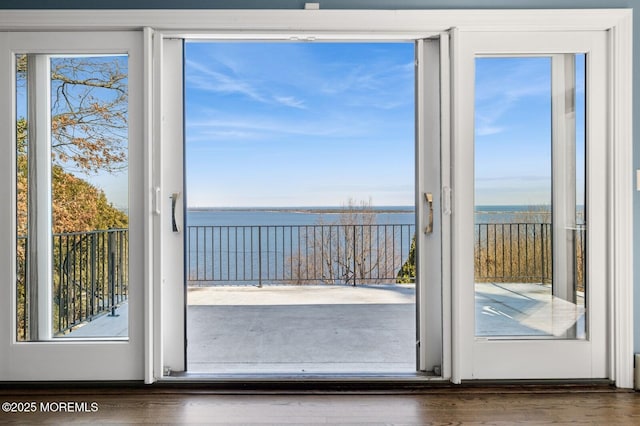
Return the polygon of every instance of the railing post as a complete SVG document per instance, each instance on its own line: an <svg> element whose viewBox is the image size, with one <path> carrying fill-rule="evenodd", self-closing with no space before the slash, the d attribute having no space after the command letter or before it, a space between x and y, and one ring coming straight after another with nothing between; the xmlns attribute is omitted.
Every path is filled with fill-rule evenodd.
<svg viewBox="0 0 640 426"><path fill-rule="evenodd" d="M356 260L357 246L356 229L356 225L353 225L353 286L356 286Z"/></svg>
<svg viewBox="0 0 640 426"><path fill-rule="evenodd" d="M262 227L258 227L258 278L259 282L258 287L261 288L262 286L262 240L261 235L262 231Z"/></svg>
<svg viewBox="0 0 640 426"><path fill-rule="evenodd" d="M110 305L111 311L110 316L117 316L116 312L115 301L115 242L113 241L115 236L114 232L108 232L108 281L110 296Z"/></svg>
<svg viewBox="0 0 640 426"><path fill-rule="evenodd" d="M95 308L94 304L95 300L96 282L97 267L96 250L96 234L92 233L90 236L90 258L91 282L90 303L90 308L91 316L95 315Z"/></svg>

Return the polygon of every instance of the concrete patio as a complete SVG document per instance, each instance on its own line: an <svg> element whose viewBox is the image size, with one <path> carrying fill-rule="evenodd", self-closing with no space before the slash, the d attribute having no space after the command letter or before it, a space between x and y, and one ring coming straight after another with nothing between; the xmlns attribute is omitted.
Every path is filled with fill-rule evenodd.
<svg viewBox="0 0 640 426"><path fill-rule="evenodd" d="M534 283L475 283L475 311L476 337L512 337L517 338L528 337L549 339L575 337L580 339L586 337L585 320L584 296L579 292L575 304L553 296L551 286Z"/></svg>
<svg viewBox="0 0 640 426"><path fill-rule="evenodd" d="M240 286L190 287L188 291L187 322L187 372L197 374L315 374L319 373L356 374L407 374L415 371L416 317L414 285L365 285L359 286L329 285L283 286ZM584 298L579 295L577 305L552 296L550 286L532 283L475 283L475 301L476 335L480 338L585 338ZM128 307L126 303L117 308L117 316L103 315L73 331L64 337L76 338L127 337Z"/></svg>
<svg viewBox="0 0 640 426"><path fill-rule="evenodd" d="M337 286L319 285L315 286L214 287L188 289L188 343L187 347L188 369L190 373L245 374L330 373L410 373L415 371L415 290L413 285Z"/></svg>
<svg viewBox="0 0 640 426"><path fill-rule="evenodd" d="M115 311L115 317L109 313L106 313L96 317L92 320L79 325L69 333L59 338L119 338L128 337L128 302L123 302Z"/></svg>

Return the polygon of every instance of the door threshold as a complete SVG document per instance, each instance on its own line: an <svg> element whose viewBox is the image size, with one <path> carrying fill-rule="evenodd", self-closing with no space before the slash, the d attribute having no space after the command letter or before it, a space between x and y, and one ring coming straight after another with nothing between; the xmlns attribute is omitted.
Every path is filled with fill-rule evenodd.
<svg viewBox="0 0 640 426"><path fill-rule="evenodd" d="M451 386L450 381L428 373L384 374L366 374L360 373L344 374L214 374L186 373L175 373L158 380L155 384L161 387L194 389L208 392L237 393L299 394L303 393L320 394L345 393L378 393L383 394L424 392L425 389L439 389Z"/></svg>
<svg viewBox="0 0 640 426"><path fill-rule="evenodd" d="M331 375L327 374L291 375L230 375L175 373L157 380L152 387L169 391L181 391L230 394L340 394L348 393L369 394L436 394L453 391L457 393L464 392L470 394L503 393L527 393L612 392L616 391L609 380L555 380L465 381L461 384L454 384L442 377L423 373L386 375L350 374Z"/></svg>
<svg viewBox="0 0 640 426"><path fill-rule="evenodd" d="M165 383L198 382L225 383L308 383L312 382L321 383L356 383L360 382L375 383L385 383L390 382L395 383L445 382L449 382L441 377L428 372L402 373L392 373L386 374L382 373L298 373L284 374L280 373L242 374L191 373L187 372L171 372L169 376L164 376L157 381Z"/></svg>

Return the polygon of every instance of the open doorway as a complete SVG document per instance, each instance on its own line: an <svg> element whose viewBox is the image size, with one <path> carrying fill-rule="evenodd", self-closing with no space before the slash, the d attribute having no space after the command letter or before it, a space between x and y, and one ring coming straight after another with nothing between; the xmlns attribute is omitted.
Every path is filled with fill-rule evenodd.
<svg viewBox="0 0 640 426"><path fill-rule="evenodd" d="M185 44L185 262L187 318L187 372L209 374L235 374L414 373L416 368L415 177L415 74L414 43L309 43L189 42Z"/></svg>

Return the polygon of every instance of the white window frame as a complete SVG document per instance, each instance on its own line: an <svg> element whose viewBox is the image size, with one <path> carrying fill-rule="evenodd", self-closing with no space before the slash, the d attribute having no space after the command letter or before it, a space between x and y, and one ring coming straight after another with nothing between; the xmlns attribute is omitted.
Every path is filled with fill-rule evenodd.
<svg viewBox="0 0 640 426"><path fill-rule="evenodd" d="M606 30L610 35L610 115L608 119L610 137L607 148L610 173L607 177L609 222L607 232L607 275L609 282L609 376L618 387L629 388L633 387L633 238L632 89L632 9L563 10L326 10L257 10L87 11L5 11L0 16L0 31L91 30L145 30L145 155L144 186L147 190L144 246L145 270L145 381L150 383L157 379L158 350L162 345L159 329L159 312L153 308L159 305L154 263L154 239L153 160L152 149L159 124L154 121L152 112L156 102L154 64L158 66L153 46L159 32L191 37L216 35L252 39L322 39L340 38L387 39L391 36L406 39L421 39L430 34L451 31L451 90L455 95L457 74L456 65L456 31L511 31L561 31ZM449 362L452 382L459 383L460 352L455 320L448 331L446 325L447 319L460 317L458 296L453 288L451 306L443 305L444 334L451 337L451 358L443 360L443 371ZM443 117L443 122L451 121L451 142L455 146L460 128L459 105L451 104L450 117ZM13 256L3 246L0 250L0 270L12 270ZM1 209L0 224L12 221L10 209ZM12 188L0 184L0 196L11 195ZM0 158L0 169L9 169L10 158ZM443 291L450 291L445 281ZM455 195L455 181L451 188Z"/></svg>

